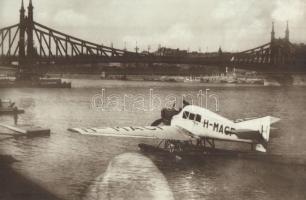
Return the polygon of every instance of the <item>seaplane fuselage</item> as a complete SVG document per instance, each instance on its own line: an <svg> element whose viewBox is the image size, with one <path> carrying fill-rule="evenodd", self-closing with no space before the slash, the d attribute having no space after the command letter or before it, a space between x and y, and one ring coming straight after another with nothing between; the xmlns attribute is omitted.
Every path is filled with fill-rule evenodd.
<svg viewBox="0 0 306 200"><path fill-rule="evenodd" d="M196 136L200 138L204 137L208 138L212 138L221 140L225 140L241 142L254 143L254 141L250 139L242 139L238 137L233 133L237 128L237 124L230 120L209 110L195 106L186 106L183 110L172 118L171 122L171 126L178 126L183 128L192 133Z"/></svg>

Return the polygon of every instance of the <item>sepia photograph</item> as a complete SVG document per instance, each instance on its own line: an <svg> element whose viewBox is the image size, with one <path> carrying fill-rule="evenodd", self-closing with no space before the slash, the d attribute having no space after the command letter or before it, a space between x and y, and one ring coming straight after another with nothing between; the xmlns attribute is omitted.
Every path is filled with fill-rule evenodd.
<svg viewBox="0 0 306 200"><path fill-rule="evenodd" d="M0 200L246 200L306 200L306 80L306 0L103 0L0 0Z"/></svg>

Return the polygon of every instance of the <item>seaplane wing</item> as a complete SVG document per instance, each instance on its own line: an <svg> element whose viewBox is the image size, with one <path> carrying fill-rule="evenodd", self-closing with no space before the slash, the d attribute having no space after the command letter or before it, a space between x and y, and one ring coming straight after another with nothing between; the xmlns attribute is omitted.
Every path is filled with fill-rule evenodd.
<svg viewBox="0 0 306 200"><path fill-rule="evenodd" d="M69 128L68 130L70 131L79 133L85 135L101 136L120 137L143 138L158 139L173 140L177 140L186 141L194 139L194 135L186 130L177 126L130 126L128 127L112 127L90 128Z"/></svg>

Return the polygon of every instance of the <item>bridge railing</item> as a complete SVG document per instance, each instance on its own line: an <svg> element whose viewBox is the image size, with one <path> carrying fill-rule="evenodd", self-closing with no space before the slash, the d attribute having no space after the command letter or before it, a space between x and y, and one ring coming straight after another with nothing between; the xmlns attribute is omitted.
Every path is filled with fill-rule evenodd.
<svg viewBox="0 0 306 200"><path fill-rule="evenodd" d="M130 55L137 56L146 56L143 54L138 54L134 52L131 52L106 46L93 43L64 33L53 29L36 22L34 22L34 29L37 39L39 47L39 54L42 56L66 56L64 57L73 56L78 56L83 55L90 56L95 55L109 57Z"/></svg>

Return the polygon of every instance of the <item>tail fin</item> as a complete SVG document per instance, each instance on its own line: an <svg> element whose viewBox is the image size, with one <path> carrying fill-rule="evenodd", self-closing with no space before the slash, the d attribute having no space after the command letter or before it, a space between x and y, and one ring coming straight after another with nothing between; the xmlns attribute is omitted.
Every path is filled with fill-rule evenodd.
<svg viewBox="0 0 306 200"><path fill-rule="evenodd" d="M236 123L236 129L246 129L250 130L255 131L261 135L261 140L257 141L260 142L256 145L256 149L257 151L266 152L266 150L267 142L269 141L270 133L271 126L270 125L279 121L281 119L269 116L267 116L265 117L259 118Z"/></svg>

